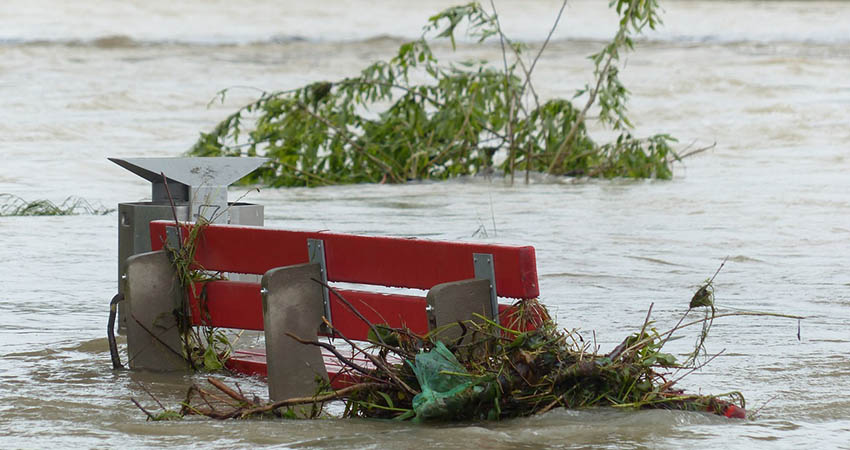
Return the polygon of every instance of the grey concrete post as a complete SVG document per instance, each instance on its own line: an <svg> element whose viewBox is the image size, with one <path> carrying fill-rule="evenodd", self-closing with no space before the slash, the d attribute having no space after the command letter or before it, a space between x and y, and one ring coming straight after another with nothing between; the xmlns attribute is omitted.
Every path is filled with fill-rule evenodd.
<svg viewBox="0 0 850 450"><path fill-rule="evenodd" d="M189 370L189 365L183 356L181 340L176 317L173 312L181 307L183 291L166 251L144 253L129 257L126 262L126 277L124 291L128 310L127 329L127 342L130 368L164 371L181 370Z"/></svg>
<svg viewBox="0 0 850 450"><path fill-rule="evenodd" d="M316 340L324 311L322 286L311 279L321 280L320 264L313 263L276 268L266 272L262 279L263 295L263 314L270 401L276 401L299 397L308 397L314 395L317 389L316 378L328 379L323 357L319 347L299 343L284 333L288 332L304 340ZM305 405L294 410L302 416L309 414L311 406Z"/></svg>
<svg viewBox="0 0 850 450"><path fill-rule="evenodd" d="M490 281L486 279L471 279L440 284L429 290L426 297L428 308L428 314L429 326L432 330L443 326L461 321L474 320L473 313L477 313L487 317L493 317L490 295ZM439 340L447 343L453 343L462 335L461 327L448 327L436 336Z"/></svg>

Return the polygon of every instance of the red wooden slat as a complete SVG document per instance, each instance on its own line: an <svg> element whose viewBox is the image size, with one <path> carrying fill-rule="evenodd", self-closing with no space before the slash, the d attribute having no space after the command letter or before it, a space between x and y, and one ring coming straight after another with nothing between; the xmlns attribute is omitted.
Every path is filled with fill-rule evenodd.
<svg viewBox="0 0 850 450"><path fill-rule="evenodd" d="M268 375L265 353L255 351L235 350L233 356L226 363L226 367L230 370L234 372L249 376L255 376L266 378ZM330 383L332 388L339 389L355 384L362 380L349 370L343 370L342 366L333 355L323 349L323 354ZM355 358L362 367L371 367L368 362L360 358Z"/></svg>
<svg viewBox="0 0 850 450"><path fill-rule="evenodd" d="M193 325L211 325L217 327L263 331L262 299L260 292L260 284L230 281L213 281L205 283L196 283L194 289L189 291ZM426 302L425 297L395 294L388 294L349 290L335 290L373 324L386 324L394 328L406 327L413 332L421 335L428 332L427 316L425 312ZM367 340L369 328L367 324L358 317L333 294L330 294L333 324L340 333L353 340ZM509 305L499 304L501 324L508 327L508 315L504 313L510 309ZM205 293L206 307L202 309L200 304Z"/></svg>
<svg viewBox="0 0 850 450"><path fill-rule="evenodd" d="M308 262L307 238L322 239L324 243L329 281L335 281L410 288L429 289L440 283L473 278L474 272L472 261L472 253L493 253L498 296L515 298L535 298L539 296L534 247L477 244L398 238L361 236L329 233L282 230L269 228L228 225L209 225L198 242L196 261L207 270L261 274L273 268ZM165 227L174 223L167 221L152 221L150 227L153 250L161 249L165 238Z"/></svg>
<svg viewBox="0 0 850 450"><path fill-rule="evenodd" d="M233 355L226 363L226 367L230 370L234 372L249 376L256 376L264 378L268 377L266 360L264 352L260 352L236 350ZM326 368L332 389L341 389L361 381L361 379L347 370L344 371L342 366L338 362L333 360L333 355L323 352L323 356L326 362ZM364 367L369 365L364 361L359 361Z"/></svg>
<svg viewBox="0 0 850 450"><path fill-rule="evenodd" d="M421 335L428 332L428 323L425 309L427 300L423 297L393 294L385 294L357 291L337 290L354 308L374 324L386 324L395 328L406 327L413 332ZM345 336L354 340L367 340L369 328L367 324L359 318L334 295L330 293L332 324Z"/></svg>
<svg viewBox="0 0 850 450"><path fill-rule="evenodd" d="M250 376L254 376L267 377L267 366L265 352L238 351L234 351L232 357L226 361L226 367L235 372Z"/></svg>
<svg viewBox="0 0 850 450"><path fill-rule="evenodd" d="M189 289L189 296L193 325L211 325L216 327L255 330L260 331L264 329L260 284L243 282L227 281L215 281L204 283L196 283L193 289ZM206 309L199 307L205 292Z"/></svg>
<svg viewBox="0 0 850 450"><path fill-rule="evenodd" d="M262 298L260 292L260 284L229 281L214 281L203 284L197 283L194 289L189 291L193 325L211 325L216 327L255 330L263 330ZM371 322L375 324L387 324L393 327L407 327L416 333L423 334L428 332L427 318L425 312L426 300L422 297L394 294L385 294L347 290L336 290L356 309ZM354 340L366 340L368 335L368 325L359 318L335 296L331 294L331 313L334 327L345 336ZM203 313L200 304L205 289L206 296L206 306Z"/></svg>
<svg viewBox="0 0 850 450"><path fill-rule="evenodd" d="M260 284L230 281L213 281L205 283L196 283L194 289L189 291L193 325L211 325L217 327L263 331L262 299L260 292ZM406 327L413 332L421 335L428 332L427 316L425 312L426 302L425 297L395 294L387 294L349 290L335 290L373 324L386 324L394 328ZM331 292L331 313L334 326L344 335L354 340L366 340L368 335L368 325L359 318ZM499 304L501 324L509 327L508 316L505 312L510 310L511 306ZM205 292L206 309L201 310L200 303Z"/></svg>

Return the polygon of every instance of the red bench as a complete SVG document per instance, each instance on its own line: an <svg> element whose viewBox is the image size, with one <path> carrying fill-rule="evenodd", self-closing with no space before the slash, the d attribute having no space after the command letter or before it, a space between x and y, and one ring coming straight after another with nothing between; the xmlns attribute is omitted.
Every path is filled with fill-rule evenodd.
<svg viewBox="0 0 850 450"><path fill-rule="evenodd" d="M315 339L322 316L327 317L337 331L351 340L366 341L369 327L316 279L328 282L430 290L427 296L376 292L366 289L335 289L372 323L407 328L421 335L443 324L470 318L473 311L493 316L493 304L501 312L510 306L496 303L497 298L533 299L539 296L534 248L529 246L511 246L350 235L324 232L291 231L271 228L222 225L207 225L196 242L195 265L208 271L264 275L262 284L227 280L209 281L189 292L193 325L211 325L216 327L264 331L270 362L263 351L236 351L227 364L232 370L248 374L269 375L270 396L274 400L293 395L291 378L309 373L321 375L325 369L333 387L340 387L353 380L338 375L340 368L325 357L324 368L316 370L318 348L297 344L311 354L293 354L292 339L282 334L287 330L306 339ZM160 368L164 360L174 360L166 368L186 366L176 359L173 324L163 312L173 308L182 295L162 249L170 234L176 236L174 221L154 221L149 225L154 252L129 258L125 286L134 330L128 329L128 345L132 368ZM205 313L201 315L200 300L190 292L204 293ZM283 387L273 387L278 377L286 377ZM164 346L171 349L152 351L145 348ZM315 375L304 382L314 387ZM507 314L499 314L503 324L507 325ZM159 301L161 306L142 306Z"/></svg>

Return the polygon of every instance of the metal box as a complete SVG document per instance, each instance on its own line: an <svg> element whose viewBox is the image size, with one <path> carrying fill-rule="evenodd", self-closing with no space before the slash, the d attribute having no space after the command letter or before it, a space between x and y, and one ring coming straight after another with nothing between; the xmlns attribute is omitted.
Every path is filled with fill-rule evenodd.
<svg viewBox="0 0 850 450"><path fill-rule="evenodd" d="M132 255L152 251L148 224L154 220L173 220L186 221L196 221L201 215L211 222L261 226L265 223L263 205L227 201L227 187L266 162L266 158L142 158L124 159L108 158L113 162L150 181L152 185L152 201L123 203L118 204L118 292L123 293L121 277L125 272L125 260ZM123 308L119 302L118 309L119 333L126 328L126 314L122 313Z"/></svg>

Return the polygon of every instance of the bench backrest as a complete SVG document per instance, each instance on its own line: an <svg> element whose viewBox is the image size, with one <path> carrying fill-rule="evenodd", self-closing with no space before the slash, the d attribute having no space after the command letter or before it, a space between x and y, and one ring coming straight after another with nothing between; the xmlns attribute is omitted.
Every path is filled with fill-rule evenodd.
<svg viewBox="0 0 850 450"><path fill-rule="evenodd" d="M261 274L273 268L309 262L307 239L323 240L328 281L407 288L430 289L437 284L474 278L473 253L493 254L497 296L521 299L537 298L539 294L534 247L436 241L417 239L364 236L322 232L291 231L271 228L229 225L207 225L196 243L195 260L198 266L210 271ZM197 288L195 293L205 293L208 324L220 327L263 330L262 301L258 284L233 281L216 281ZM428 332L424 297L348 290L337 290L373 323L384 323L396 327L403 325L418 333ZM369 328L331 294L331 311L334 327L351 339L365 339ZM152 250L163 249L168 227L175 227L174 221L153 221L150 225ZM202 320L198 299L192 298L193 318L198 325ZM186 229L192 224L181 224Z"/></svg>

